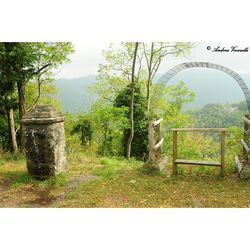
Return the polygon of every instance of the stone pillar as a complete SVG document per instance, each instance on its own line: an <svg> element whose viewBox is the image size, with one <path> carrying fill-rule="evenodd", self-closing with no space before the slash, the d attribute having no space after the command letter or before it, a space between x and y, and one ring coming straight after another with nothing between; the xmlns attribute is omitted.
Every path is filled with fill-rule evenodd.
<svg viewBox="0 0 250 250"><path fill-rule="evenodd" d="M25 136L25 150L27 163L27 167L28 171L34 178L43 180L55 175L66 170L66 156L65 143L64 122L64 118L62 114L57 112L52 106L44 106L37 106L32 110L26 113L21 121L24 128Z"/></svg>

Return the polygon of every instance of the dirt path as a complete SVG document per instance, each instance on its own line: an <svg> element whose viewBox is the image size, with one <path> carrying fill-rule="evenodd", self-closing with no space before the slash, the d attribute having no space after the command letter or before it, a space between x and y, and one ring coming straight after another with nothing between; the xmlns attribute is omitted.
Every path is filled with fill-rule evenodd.
<svg viewBox="0 0 250 250"><path fill-rule="evenodd" d="M77 176L72 177L69 183L66 187L65 191L59 195L51 205L51 207L59 207L61 201L63 201L66 196L70 193L74 191L81 183L92 180L99 179L100 177L92 175L88 175L84 174L83 175Z"/></svg>
<svg viewBox="0 0 250 250"><path fill-rule="evenodd" d="M74 191L81 183L100 178L89 174L83 174L81 175L72 177L69 181L65 186L57 188L50 187L42 188L34 184L26 185L20 188L10 188L13 180L9 179L8 181L2 181L0 184L0 207L30 207L34 208L55 207L60 207L60 202L64 200L64 199L69 193Z"/></svg>

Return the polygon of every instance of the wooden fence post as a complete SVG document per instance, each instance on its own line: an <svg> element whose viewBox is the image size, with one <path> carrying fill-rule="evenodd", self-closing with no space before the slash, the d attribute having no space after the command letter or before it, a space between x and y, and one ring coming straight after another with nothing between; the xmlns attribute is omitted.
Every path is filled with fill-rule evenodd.
<svg viewBox="0 0 250 250"><path fill-rule="evenodd" d="M224 176L225 162L225 131L221 131L221 176Z"/></svg>

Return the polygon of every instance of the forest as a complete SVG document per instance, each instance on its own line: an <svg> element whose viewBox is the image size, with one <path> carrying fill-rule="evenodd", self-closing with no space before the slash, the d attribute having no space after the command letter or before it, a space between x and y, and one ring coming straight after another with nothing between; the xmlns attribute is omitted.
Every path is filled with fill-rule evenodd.
<svg viewBox="0 0 250 250"><path fill-rule="evenodd" d="M175 85L155 81L162 62L172 58L188 56L196 45L190 42L127 42L110 46L101 53L106 62L98 66L97 82L89 88L89 93L95 93L96 97L89 111L76 113L63 112L63 104L57 97L58 89L53 82L62 64L70 63L70 56L76 52L73 44L69 42L2 43L0 48L0 207L250 207L250 202L248 198L250 191L247 181L239 181L235 167L235 156L243 154L240 142L243 137L243 116L248 112L245 101L230 104L212 103L198 109L184 109L185 105L195 100L195 94L186 85L184 80ZM27 172L26 167L24 130L21 119L38 105L52 105L58 111L63 113L66 142L67 171L49 179L41 181L33 179ZM209 166L180 166L178 176L173 176L172 172L173 128L227 128L225 149L225 176L221 177L217 168ZM220 160L220 144L219 135L214 133L179 133L178 138L178 154L180 158L194 160ZM161 128L162 143L160 152L168 158L164 172L159 171L151 161L149 127L150 122L158 120L162 117Z"/></svg>

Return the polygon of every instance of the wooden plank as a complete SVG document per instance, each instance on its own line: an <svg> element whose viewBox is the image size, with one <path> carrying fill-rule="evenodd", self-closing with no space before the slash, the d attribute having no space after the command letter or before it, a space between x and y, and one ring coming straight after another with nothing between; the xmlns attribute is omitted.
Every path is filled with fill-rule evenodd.
<svg viewBox="0 0 250 250"><path fill-rule="evenodd" d="M250 124L250 120L248 118L244 117L243 118L244 122L248 124L249 126Z"/></svg>
<svg viewBox="0 0 250 250"><path fill-rule="evenodd" d="M175 174L179 173L177 171L177 165L176 161L177 157L177 131L173 131L173 174L177 175Z"/></svg>
<svg viewBox="0 0 250 250"><path fill-rule="evenodd" d="M156 125L160 124L163 119L164 118L161 118L157 120L158 121L153 122L153 126L158 126Z"/></svg>
<svg viewBox="0 0 250 250"><path fill-rule="evenodd" d="M225 131L221 131L221 176L225 175L224 174L225 164Z"/></svg>
<svg viewBox="0 0 250 250"><path fill-rule="evenodd" d="M241 143L243 146L247 154L248 153L249 153L250 150L248 146L242 138Z"/></svg>
<svg viewBox="0 0 250 250"><path fill-rule="evenodd" d="M180 159L176 159L175 162L177 164L181 164L196 165L200 165L215 166L221 166L221 163L216 161L206 161L190 160Z"/></svg>
<svg viewBox="0 0 250 250"><path fill-rule="evenodd" d="M227 129L225 128L173 128L172 131L175 132L173 131L184 132L220 132L227 131Z"/></svg>
<svg viewBox="0 0 250 250"><path fill-rule="evenodd" d="M162 139L154 146L154 150L156 150L163 144L164 138L160 138Z"/></svg>

